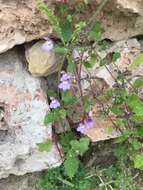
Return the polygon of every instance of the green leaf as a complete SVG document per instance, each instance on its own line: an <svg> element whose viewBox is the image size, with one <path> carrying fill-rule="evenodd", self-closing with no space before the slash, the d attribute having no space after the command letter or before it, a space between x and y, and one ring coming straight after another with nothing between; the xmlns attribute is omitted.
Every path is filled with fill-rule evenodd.
<svg viewBox="0 0 143 190"><path fill-rule="evenodd" d="M68 64L67 71L71 73L74 73L75 69L76 71L76 66L75 62L74 62L70 59L68 59Z"/></svg>
<svg viewBox="0 0 143 190"><path fill-rule="evenodd" d="M86 24L86 23L82 21L80 22L77 24L76 23L75 29L72 35L72 42L76 42L77 41L82 30L85 28Z"/></svg>
<svg viewBox="0 0 143 190"><path fill-rule="evenodd" d="M131 142L132 146L133 146L134 150L138 150L141 149L142 145L138 140L135 140Z"/></svg>
<svg viewBox="0 0 143 190"><path fill-rule="evenodd" d="M38 9L47 14L48 20L52 26L54 30L59 36L63 41L62 37L62 34L60 26L59 19L55 16L54 11L45 4L43 3L39 3L38 5Z"/></svg>
<svg viewBox="0 0 143 190"><path fill-rule="evenodd" d="M123 135L119 137L114 141L117 143L122 143L126 141L132 134L133 132L129 130L125 130L124 132L123 130Z"/></svg>
<svg viewBox="0 0 143 190"><path fill-rule="evenodd" d="M51 140L46 141L48 142L42 143L37 144L37 145L39 149L39 151L43 152L41 151L47 151L48 153L51 149L53 144Z"/></svg>
<svg viewBox="0 0 143 190"><path fill-rule="evenodd" d="M54 50L55 53L62 54L67 54L68 53L68 49L64 47L62 47L58 46L60 47L55 47Z"/></svg>
<svg viewBox="0 0 143 190"><path fill-rule="evenodd" d="M72 34L72 30L71 21L67 18L69 17L65 18L64 23L63 21L61 25L62 35L65 42L69 42L71 40Z"/></svg>
<svg viewBox="0 0 143 190"><path fill-rule="evenodd" d="M127 157L126 156L128 152L127 148L123 146L119 146L121 147L115 149L114 151L114 155L119 158L123 157Z"/></svg>
<svg viewBox="0 0 143 190"><path fill-rule="evenodd" d="M103 30L100 22L96 22L89 34L89 39L92 40L100 40L103 32Z"/></svg>
<svg viewBox="0 0 143 190"><path fill-rule="evenodd" d="M143 128L142 127L138 127L137 129L136 136L139 137L143 137Z"/></svg>
<svg viewBox="0 0 143 190"><path fill-rule="evenodd" d="M60 109L59 111L59 115L61 119L65 119L66 115L66 110L64 109Z"/></svg>
<svg viewBox="0 0 143 190"><path fill-rule="evenodd" d="M64 133L63 132L60 136L60 142L64 149L64 152L67 153L71 148L70 141L76 139L76 138L75 134L71 131L68 132Z"/></svg>
<svg viewBox="0 0 143 190"><path fill-rule="evenodd" d="M94 55L92 55L89 61L87 61L83 62L84 66L87 68L92 68L97 62L97 57Z"/></svg>
<svg viewBox="0 0 143 190"><path fill-rule="evenodd" d="M143 65L143 53L141 53L141 54L136 57L136 58L130 66L130 68L134 69L135 68L141 65L142 63Z"/></svg>
<svg viewBox="0 0 143 190"><path fill-rule="evenodd" d="M72 92L66 92L62 93L62 101L63 101L65 105L72 105L76 103L77 101L77 97L74 96L70 93Z"/></svg>
<svg viewBox="0 0 143 190"><path fill-rule="evenodd" d="M79 142L78 140L74 140L70 142L72 148L75 152L77 155L81 155L81 156L88 150L90 141L89 142L89 138L83 137L84 138L80 138Z"/></svg>
<svg viewBox="0 0 143 190"><path fill-rule="evenodd" d="M143 116L143 103L137 95L133 94L134 95L130 95L127 100L128 104L132 109L133 111L136 115L137 116Z"/></svg>
<svg viewBox="0 0 143 190"><path fill-rule="evenodd" d="M134 167L138 169L143 169L143 155L141 154L137 155L136 155L134 159Z"/></svg>
<svg viewBox="0 0 143 190"><path fill-rule="evenodd" d="M84 106L84 110L85 112L89 112L90 111L92 106L95 105L95 98L87 96L85 96L83 97L84 101L84 105L82 106Z"/></svg>
<svg viewBox="0 0 143 190"><path fill-rule="evenodd" d="M137 88L143 87L143 77L139 77L141 78L136 79L133 85L136 89Z"/></svg>
<svg viewBox="0 0 143 190"><path fill-rule="evenodd" d="M78 157L70 155L69 154L64 163L65 172L67 175L68 176L71 178L73 178L77 172L79 167L79 162L80 164Z"/></svg>
<svg viewBox="0 0 143 190"><path fill-rule="evenodd" d="M47 93L49 97L56 97L57 95L57 94L54 90L50 90L50 88Z"/></svg>
<svg viewBox="0 0 143 190"><path fill-rule="evenodd" d="M55 116L53 112L51 112L47 114L44 119L44 125L47 125L55 122Z"/></svg>
<svg viewBox="0 0 143 190"><path fill-rule="evenodd" d="M124 114L123 110L115 105L114 105L110 108L111 112L112 112L118 116L123 116Z"/></svg>
<svg viewBox="0 0 143 190"><path fill-rule="evenodd" d="M118 52L114 52L113 54L112 61L115 62L121 57L121 54Z"/></svg>
<svg viewBox="0 0 143 190"><path fill-rule="evenodd" d="M51 111L45 116L44 123L45 125L52 124L55 122L57 122L60 118L60 116L64 113L61 112L60 114L60 109L56 109Z"/></svg>
<svg viewBox="0 0 143 190"><path fill-rule="evenodd" d="M125 127L125 123L124 119L119 118L117 119L116 120L116 125L120 128L124 128Z"/></svg>

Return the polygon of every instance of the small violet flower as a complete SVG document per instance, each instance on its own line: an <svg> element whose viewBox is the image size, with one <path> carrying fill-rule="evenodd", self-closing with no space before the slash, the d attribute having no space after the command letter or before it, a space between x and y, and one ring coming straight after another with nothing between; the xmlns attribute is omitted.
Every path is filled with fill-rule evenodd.
<svg viewBox="0 0 143 190"><path fill-rule="evenodd" d="M71 86L70 82L68 81L64 81L62 82L58 85L59 89L63 90L64 91L70 90Z"/></svg>
<svg viewBox="0 0 143 190"><path fill-rule="evenodd" d="M87 129L93 128L95 124L95 121L91 118L89 118L85 120L84 123Z"/></svg>
<svg viewBox="0 0 143 190"><path fill-rule="evenodd" d="M86 130L84 123L80 123L77 128L77 130L76 128L77 132L79 132L83 134L85 134Z"/></svg>
<svg viewBox="0 0 143 190"><path fill-rule="evenodd" d="M61 71L62 77L61 75L60 81L66 81L71 79L71 76L67 73L65 71Z"/></svg>
<svg viewBox="0 0 143 190"><path fill-rule="evenodd" d="M86 134L87 130L94 127L95 123L95 121L90 117L89 117L86 119L81 123L79 125L76 130L81 133L84 134Z"/></svg>
<svg viewBox="0 0 143 190"><path fill-rule="evenodd" d="M71 86L71 76L67 73L64 71L62 71L61 74L60 82L61 81L59 85L58 84L59 89L63 90L64 91L70 90Z"/></svg>
<svg viewBox="0 0 143 190"><path fill-rule="evenodd" d="M47 37L43 38L46 40L42 45L41 47L43 51L49 52L50 51L54 48L54 42L50 39Z"/></svg>
<svg viewBox="0 0 143 190"><path fill-rule="evenodd" d="M59 107L60 107L60 103L56 98L52 97L50 97L51 101L50 106L49 104L50 108L51 108L55 109Z"/></svg>

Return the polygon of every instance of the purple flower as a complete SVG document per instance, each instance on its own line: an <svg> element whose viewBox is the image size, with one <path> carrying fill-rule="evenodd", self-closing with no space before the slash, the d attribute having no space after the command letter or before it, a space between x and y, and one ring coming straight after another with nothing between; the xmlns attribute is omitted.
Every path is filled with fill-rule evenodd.
<svg viewBox="0 0 143 190"><path fill-rule="evenodd" d="M80 123L76 130L78 131L76 132L79 132L83 134L87 133L86 132L86 129L84 123Z"/></svg>
<svg viewBox="0 0 143 190"><path fill-rule="evenodd" d="M59 85L58 84L59 89L63 90L64 91L70 90L71 86L71 76L67 73L64 71L62 71L61 74L60 82L61 81Z"/></svg>
<svg viewBox="0 0 143 190"><path fill-rule="evenodd" d="M67 80L63 81L58 85L59 89L63 90L64 91L70 90L71 86L70 80L69 82L68 80L66 81Z"/></svg>
<svg viewBox="0 0 143 190"><path fill-rule="evenodd" d="M60 103L56 98L52 97L50 97L51 101L50 106L49 104L50 108L51 108L55 109L59 107L60 107Z"/></svg>
<svg viewBox="0 0 143 190"><path fill-rule="evenodd" d="M54 42L51 40L47 38L44 39L48 39L42 44L42 47L41 47L43 51L49 52L50 51L54 48Z"/></svg>
<svg viewBox="0 0 143 190"><path fill-rule="evenodd" d="M95 124L95 121L91 118L90 117L84 121L84 123L87 129L93 128Z"/></svg>
<svg viewBox="0 0 143 190"><path fill-rule="evenodd" d="M67 73L64 71L61 72L62 75L60 79L60 81L64 81L72 79L71 78L71 76Z"/></svg>
<svg viewBox="0 0 143 190"><path fill-rule="evenodd" d="M81 133L84 134L86 134L87 130L94 127L95 123L95 121L90 117L89 117L85 120L84 121L84 122L79 124L79 125L76 130Z"/></svg>

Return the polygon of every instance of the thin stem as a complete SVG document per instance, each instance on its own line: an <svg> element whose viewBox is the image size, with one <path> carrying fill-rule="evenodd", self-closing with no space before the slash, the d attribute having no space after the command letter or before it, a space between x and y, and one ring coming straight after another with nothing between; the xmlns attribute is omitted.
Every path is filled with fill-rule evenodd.
<svg viewBox="0 0 143 190"><path fill-rule="evenodd" d="M136 93L137 93L135 88L134 87L130 82L131 81L127 81L129 80L124 76L124 80L126 80L126 81L131 87L134 91ZM121 71L115 63L113 61L113 64L120 73Z"/></svg>
<svg viewBox="0 0 143 190"><path fill-rule="evenodd" d="M114 127L122 133L124 132L116 125L116 124L113 120L109 115L106 110L105 111L104 105L96 96L94 93L94 90L92 88L91 82L89 79L90 86L93 96L98 102L102 107L102 108L105 114L106 112L108 115L108 117L113 125L114 126L116 126Z"/></svg>
<svg viewBox="0 0 143 190"><path fill-rule="evenodd" d="M101 182L105 188L105 190L108 190L106 184L101 177L102 176L99 176L97 175Z"/></svg>
<svg viewBox="0 0 143 190"><path fill-rule="evenodd" d="M84 102L82 88L79 74L78 73L78 69L76 66L76 70L75 74L76 78L76 82L77 82L80 95L81 99L81 104L83 111L84 109L83 105L84 107ZM85 114L84 112L83 118L84 118Z"/></svg>
<svg viewBox="0 0 143 190"><path fill-rule="evenodd" d="M61 160L64 161L63 155L60 148L58 143L59 141L58 142L58 137L55 130L55 126L53 124L52 127L52 136L53 142L54 142L57 149L59 153Z"/></svg>

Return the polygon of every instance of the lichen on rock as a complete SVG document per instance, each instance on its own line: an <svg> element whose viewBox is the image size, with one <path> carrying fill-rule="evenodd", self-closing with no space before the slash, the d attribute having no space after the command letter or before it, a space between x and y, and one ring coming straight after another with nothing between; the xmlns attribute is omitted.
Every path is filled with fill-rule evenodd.
<svg viewBox="0 0 143 190"><path fill-rule="evenodd" d="M4 114L4 119L6 123L5 129L0 129L0 179L9 176L10 174L21 175L26 173L40 171L52 167L60 165L61 161L60 158L59 153L55 146L53 145L50 152L40 152L37 147L37 143L41 143L47 140L52 138L52 133L50 125L45 127L43 123L44 122L44 118L49 109L46 95L46 91L47 87L44 79L34 78L25 70L24 63L20 56L20 52L15 49L1 55L0 56L0 102L3 106Z"/></svg>

